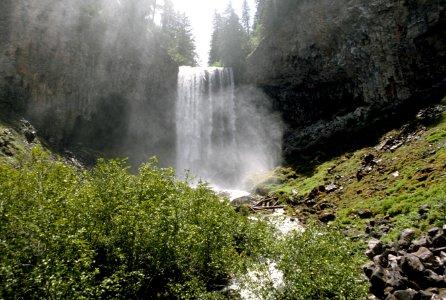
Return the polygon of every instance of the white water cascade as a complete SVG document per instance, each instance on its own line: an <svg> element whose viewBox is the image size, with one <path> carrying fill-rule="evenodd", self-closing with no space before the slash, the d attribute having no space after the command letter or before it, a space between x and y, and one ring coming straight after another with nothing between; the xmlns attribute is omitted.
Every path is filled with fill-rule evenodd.
<svg viewBox="0 0 446 300"><path fill-rule="evenodd" d="M246 180L249 175L266 171L273 168L277 162L281 133L280 126L271 125L267 116L252 104L251 96L244 97L235 93L234 80L232 69L228 68L221 68L181 67L178 78L178 90L176 108L177 153L176 167L179 173L185 170L190 170L191 174L220 188L245 188ZM273 134L267 133L274 130Z"/></svg>

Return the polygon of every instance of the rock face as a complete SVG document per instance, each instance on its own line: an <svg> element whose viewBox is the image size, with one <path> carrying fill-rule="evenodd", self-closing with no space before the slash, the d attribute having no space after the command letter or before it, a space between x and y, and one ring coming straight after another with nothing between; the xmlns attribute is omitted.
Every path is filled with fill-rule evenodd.
<svg viewBox="0 0 446 300"><path fill-rule="evenodd" d="M361 136L363 128L380 127L404 117L413 108L421 106L427 101L440 100L446 93L446 29L445 1L413 0L394 1L376 0L312 0L288 1L277 1L277 20L273 34L265 37L248 61L248 79L264 89L275 101L276 108L282 112L289 129L285 137L285 150L287 157L316 148L329 151L333 140L338 144Z"/></svg>
<svg viewBox="0 0 446 300"><path fill-rule="evenodd" d="M65 148L87 147L96 150L111 150L112 155L131 156L136 162L146 160L148 156L157 155L161 162L172 164L175 148L174 105L178 67L157 44L155 35L147 31L146 27L138 28L128 15L122 14L119 1L102 5L101 1L13 0L2 0L0 7L0 93L0 107L5 110L15 110L25 115L42 135L56 145Z"/></svg>

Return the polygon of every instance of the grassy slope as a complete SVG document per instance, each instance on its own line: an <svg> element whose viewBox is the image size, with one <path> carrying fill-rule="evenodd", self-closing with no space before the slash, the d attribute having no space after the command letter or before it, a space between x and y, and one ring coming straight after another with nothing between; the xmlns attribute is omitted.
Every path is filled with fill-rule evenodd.
<svg viewBox="0 0 446 300"><path fill-rule="evenodd" d="M434 120L430 120L429 125L417 118L408 126L389 132L381 138L381 143L393 137L405 140L404 144L393 151L389 149L378 150L378 145L358 150L319 164L315 168L311 174L299 173L290 169L276 170L274 175L262 186L283 199L296 204L296 214L303 217L335 211L338 221L358 233L362 233L369 218L360 217L360 211L371 213L373 219L385 219L391 224L392 229L388 237L393 238L402 227L416 227L423 229L432 225L441 225L446 222L446 110ZM365 176L358 180L357 174L364 164L364 156L372 154L376 163L369 172L363 172ZM326 186L332 183L336 184L340 188L333 192L315 192L321 186ZM426 203L432 207L425 217L419 215L418 208ZM441 104L446 105L446 97Z"/></svg>
<svg viewBox="0 0 446 300"><path fill-rule="evenodd" d="M23 157L30 155L31 149L36 146L43 146L38 139L37 139L31 143L27 142L26 138L20 128L20 122L0 115L0 163L15 164Z"/></svg>

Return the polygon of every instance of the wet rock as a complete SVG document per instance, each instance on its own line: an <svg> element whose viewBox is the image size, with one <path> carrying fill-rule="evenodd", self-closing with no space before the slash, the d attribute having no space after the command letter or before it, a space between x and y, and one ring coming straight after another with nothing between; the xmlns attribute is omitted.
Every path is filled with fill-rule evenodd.
<svg viewBox="0 0 446 300"><path fill-rule="evenodd" d="M252 196L243 196L238 198L237 198L231 201L231 204L234 206L249 205L253 203L254 199Z"/></svg>

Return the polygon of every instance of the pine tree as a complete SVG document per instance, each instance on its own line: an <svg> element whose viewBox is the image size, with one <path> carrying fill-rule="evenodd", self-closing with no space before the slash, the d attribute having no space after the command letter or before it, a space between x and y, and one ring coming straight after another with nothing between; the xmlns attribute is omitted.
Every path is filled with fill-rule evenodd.
<svg viewBox="0 0 446 300"><path fill-rule="evenodd" d="M175 12L173 4L170 0L165 0L164 3L163 12L161 18L161 44L167 51L172 58L180 65L197 66L197 57L194 37L193 36L190 21L186 15Z"/></svg>
<svg viewBox="0 0 446 300"><path fill-rule="evenodd" d="M210 48L208 64L212 66L218 66L222 65L221 57L222 39L222 31L223 23L222 16L217 12L214 13L213 22L213 31L211 39L211 43Z"/></svg>
<svg viewBox="0 0 446 300"><path fill-rule="evenodd" d="M245 31L248 35L249 35L251 31L250 24L250 8L248 3L247 0L244 0L242 6L242 24Z"/></svg>
<svg viewBox="0 0 446 300"><path fill-rule="evenodd" d="M247 55L247 35L240 21L239 17L235 12L231 4L229 5L223 15L216 13L214 17L213 31L209 56L209 65L232 67L236 77L241 75L244 71L245 59Z"/></svg>

